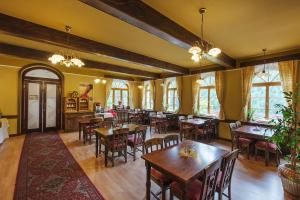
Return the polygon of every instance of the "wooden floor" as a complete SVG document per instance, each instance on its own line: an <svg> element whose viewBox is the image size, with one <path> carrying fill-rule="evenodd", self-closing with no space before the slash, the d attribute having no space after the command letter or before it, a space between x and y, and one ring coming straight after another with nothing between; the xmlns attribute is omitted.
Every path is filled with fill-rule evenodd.
<svg viewBox="0 0 300 200"><path fill-rule="evenodd" d="M84 145L81 141L78 141L78 133L60 133L61 137L68 148L74 157L94 184L104 196L106 200L140 200L144 199L145 193L145 165L143 160L139 158L134 162L130 156L127 164L124 164L122 159L118 160L114 168L105 168L103 157L96 159L94 154L95 150L95 144L88 144ZM274 162L270 167L265 167L263 160L255 161L252 157L250 161L240 155L233 176L232 195L234 200L283 200L284 197L280 180L276 173L276 168ZM24 138L24 136L13 137L7 140L0 147L0 199L7 200L13 199L13 195L17 169ZM229 143L224 141L215 141L210 144L223 148L229 149Z"/></svg>

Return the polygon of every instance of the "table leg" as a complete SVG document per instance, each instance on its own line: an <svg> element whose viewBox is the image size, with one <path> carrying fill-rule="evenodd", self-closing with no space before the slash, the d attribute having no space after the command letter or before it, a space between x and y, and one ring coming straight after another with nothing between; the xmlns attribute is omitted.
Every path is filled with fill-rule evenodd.
<svg viewBox="0 0 300 200"><path fill-rule="evenodd" d="M99 137L97 133L96 135L96 146L95 144L96 150L95 148L96 157L97 159L99 152Z"/></svg>
<svg viewBox="0 0 300 200"><path fill-rule="evenodd" d="M151 174L151 167L149 163L147 161L146 163L146 200L150 200L151 190L150 192L151 186L151 176L150 178Z"/></svg>
<svg viewBox="0 0 300 200"><path fill-rule="evenodd" d="M108 161L108 140L109 139L105 138L105 156L104 154L105 158L105 167L107 167Z"/></svg>
<svg viewBox="0 0 300 200"><path fill-rule="evenodd" d="M81 124L80 122L78 126L79 128L79 140L81 140Z"/></svg>
<svg viewBox="0 0 300 200"><path fill-rule="evenodd" d="M187 189L187 185L185 185L187 184L183 185L182 189L183 187L183 200L188 200Z"/></svg>

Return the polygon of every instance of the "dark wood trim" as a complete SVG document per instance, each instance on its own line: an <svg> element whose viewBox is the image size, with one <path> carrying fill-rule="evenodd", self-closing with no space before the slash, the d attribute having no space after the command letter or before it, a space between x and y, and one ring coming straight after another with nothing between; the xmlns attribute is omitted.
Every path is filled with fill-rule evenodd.
<svg viewBox="0 0 300 200"><path fill-rule="evenodd" d="M157 36L160 38L183 48L188 49L197 41L201 40L198 36L194 34L160 13L145 3L139 0L126 0L122 1L102 0L78 0L102 12L104 12L113 16L132 25ZM208 56L208 60L219 65L228 67L233 68L236 66L236 61L232 58L224 53L223 53L216 57ZM206 40L203 42L207 44Z"/></svg>
<svg viewBox="0 0 300 200"><path fill-rule="evenodd" d="M38 60L40 61L49 62L48 59L51 55L52 53L44 51L18 46L13 45L0 42L0 53L16 56L21 58ZM86 68L90 68L104 70L108 71L121 73L126 74L152 78L159 78L160 76L159 74L140 70L125 67L99 62L88 60L83 60L83 61L87 65L83 66Z"/></svg>
<svg viewBox="0 0 300 200"><path fill-rule="evenodd" d="M267 56L266 60L263 56L255 57L257 58L253 58L253 60L243 61L240 62L240 67L245 67L259 65L264 63L271 63L283 61L294 60L300 60L300 48L299 50L288 52L283 52L279 54L275 54L267 55Z"/></svg>
<svg viewBox="0 0 300 200"><path fill-rule="evenodd" d="M0 32L19 37L31 40L45 43L58 46L67 48L96 55L104 55L106 56L140 64L149 67L154 67L181 74L184 74L188 72L188 69L182 67L174 64L143 55L139 54L129 51L84 38L71 34L69 34L69 43L66 39L68 35L66 32L50 28L37 24L17 18L6 15L0 13Z"/></svg>
<svg viewBox="0 0 300 200"><path fill-rule="evenodd" d="M18 119L18 115L2 115L2 118L13 119Z"/></svg>
<svg viewBox="0 0 300 200"><path fill-rule="evenodd" d="M208 65L210 66L205 66L191 69L190 72L190 74L197 74L210 72L221 71L226 70L226 67L217 65Z"/></svg>
<svg viewBox="0 0 300 200"><path fill-rule="evenodd" d="M118 79L121 80L134 81L134 78L127 77L123 77L112 75L104 75L104 78Z"/></svg>

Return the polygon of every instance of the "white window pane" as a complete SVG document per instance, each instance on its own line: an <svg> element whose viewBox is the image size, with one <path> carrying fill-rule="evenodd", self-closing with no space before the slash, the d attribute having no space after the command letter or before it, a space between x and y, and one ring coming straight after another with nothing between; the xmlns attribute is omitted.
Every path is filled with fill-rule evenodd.
<svg viewBox="0 0 300 200"><path fill-rule="evenodd" d="M287 104L284 98L284 96L283 91L281 86L272 86L268 89L270 90L269 93L270 97L269 98L269 118L271 119L281 117L283 116L276 114L277 109L275 107L276 104L280 104L285 105Z"/></svg>
<svg viewBox="0 0 300 200"><path fill-rule="evenodd" d="M200 103L200 113L203 114L208 114L208 89L200 89L199 101Z"/></svg>
<svg viewBox="0 0 300 200"><path fill-rule="evenodd" d="M209 114L213 115L218 116L220 111L220 106L217 98L216 91L215 89L211 89L210 92L210 112Z"/></svg>
<svg viewBox="0 0 300 200"><path fill-rule="evenodd" d="M266 101L265 103L266 95L266 87L252 87L251 94L251 107L254 112L254 119L266 118L265 117L265 109Z"/></svg>
<svg viewBox="0 0 300 200"><path fill-rule="evenodd" d="M123 90L122 93L122 102L124 106L128 106L128 90Z"/></svg>
<svg viewBox="0 0 300 200"><path fill-rule="evenodd" d="M114 105L118 105L118 103L121 99L121 91L119 90L114 90Z"/></svg>

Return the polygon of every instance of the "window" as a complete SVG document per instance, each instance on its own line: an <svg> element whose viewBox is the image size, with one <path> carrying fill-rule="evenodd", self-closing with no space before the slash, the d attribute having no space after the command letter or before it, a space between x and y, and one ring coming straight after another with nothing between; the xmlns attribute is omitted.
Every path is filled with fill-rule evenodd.
<svg viewBox="0 0 300 200"><path fill-rule="evenodd" d="M122 103L125 107L128 106L129 99L128 90L128 86L126 81L122 80L113 80L112 86L110 94L108 101L108 107L112 107L114 105L118 105L118 102L121 101L122 101Z"/></svg>
<svg viewBox="0 0 300 200"><path fill-rule="evenodd" d="M199 91L199 102L198 100L199 106L199 113L205 115L209 115L218 116L220 111L220 106L217 98L215 86L215 73L205 73L201 75L203 79L204 80L201 80Z"/></svg>
<svg viewBox="0 0 300 200"><path fill-rule="evenodd" d="M271 119L275 119L279 117L276 113L275 104L281 104L286 105L286 101L285 101L281 84L280 76L278 68L278 63L271 63L265 65L266 76L264 76L260 73L263 71L264 66L260 65L256 66L255 70L255 74L252 82L251 99L248 106L253 113L253 119L256 121L267 121Z"/></svg>
<svg viewBox="0 0 300 200"><path fill-rule="evenodd" d="M177 91L176 80L174 79L170 81L167 86L167 111L172 112L176 111L179 107L178 95Z"/></svg>
<svg viewBox="0 0 300 200"><path fill-rule="evenodd" d="M145 86L145 109L152 109L153 105L152 107L153 102L151 98L151 94L150 85L148 84L146 85Z"/></svg>

